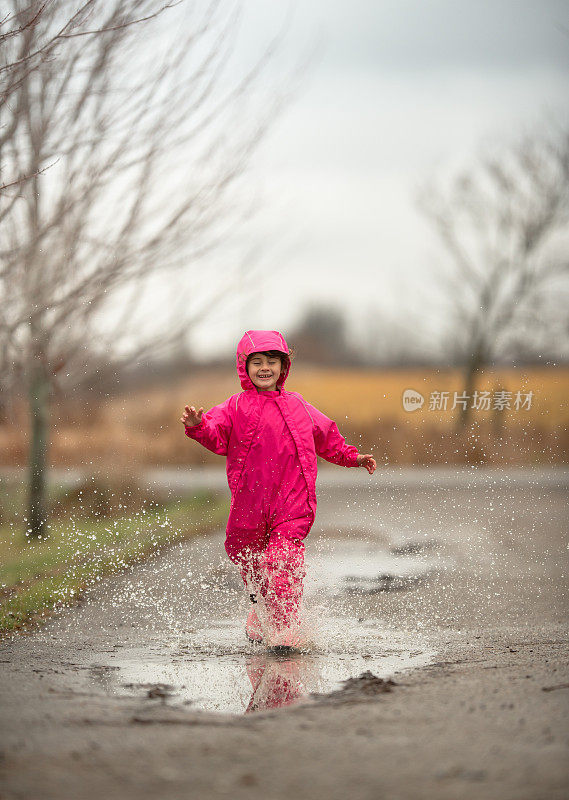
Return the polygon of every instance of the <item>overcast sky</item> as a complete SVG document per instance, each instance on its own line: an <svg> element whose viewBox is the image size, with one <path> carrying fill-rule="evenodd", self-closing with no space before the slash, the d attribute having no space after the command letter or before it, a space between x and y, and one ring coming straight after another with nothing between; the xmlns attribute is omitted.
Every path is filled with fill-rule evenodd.
<svg viewBox="0 0 569 800"><path fill-rule="evenodd" d="M425 178L450 164L468 160L485 143L513 141L518 134L531 131L549 115L565 121L569 110L569 4L564 0L396 0L306 0L292 4L279 0L244 0L240 58L254 58L290 15L280 56L264 78L267 91L311 51L316 53L297 92L254 158L247 185L262 198L262 211L247 232L251 246L262 245L263 278L239 294L230 306L200 325L191 338L192 347L202 355L232 352L245 328L280 328L286 336L312 301L327 301L346 310L355 338L376 319L390 318L414 297L421 303L421 289L439 252L437 243L416 208L416 188Z"/></svg>

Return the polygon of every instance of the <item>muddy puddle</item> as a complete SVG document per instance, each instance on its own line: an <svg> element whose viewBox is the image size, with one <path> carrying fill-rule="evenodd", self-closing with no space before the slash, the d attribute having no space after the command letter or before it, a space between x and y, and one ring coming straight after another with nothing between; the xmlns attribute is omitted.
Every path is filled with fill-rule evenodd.
<svg viewBox="0 0 569 800"><path fill-rule="evenodd" d="M436 652L421 632L392 629L378 614L377 597L388 591L410 591L436 571L447 567L430 548L411 547L385 548L374 542L324 538L307 543L307 575L305 583L304 616L310 643L304 652L287 656L271 654L263 646L247 642L244 633L244 622L249 606L236 572L224 556L221 535L186 544L155 565L162 578L162 593L145 596L144 586L149 583L148 567L144 581L129 585L129 593L143 619L150 619L149 608L153 604L157 625L143 627L138 643L132 639L110 652L90 653L90 663L81 670L92 686L113 694L135 696L146 702L173 704L193 710L239 714L283 707L309 699L313 695L333 692L341 688L344 681L368 672L384 680L436 660Z"/></svg>

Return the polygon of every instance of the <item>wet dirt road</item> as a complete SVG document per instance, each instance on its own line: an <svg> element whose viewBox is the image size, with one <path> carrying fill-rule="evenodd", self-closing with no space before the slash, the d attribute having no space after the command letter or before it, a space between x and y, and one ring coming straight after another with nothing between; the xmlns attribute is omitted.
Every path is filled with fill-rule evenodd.
<svg viewBox="0 0 569 800"><path fill-rule="evenodd" d="M314 638L310 651L290 659L271 656L244 639L243 622L248 606L238 577L224 555L221 534L172 547L128 573L105 580L88 592L81 605L62 611L38 632L1 642L2 749L0 763L2 797L265 797L396 797L564 798L567 794L569 665L567 577L567 473L531 474L528 479L439 482L435 477L411 484L346 478L345 470L336 483L329 472L319 484L319 516L307 543L306 615ZM342 685L341 680L365 675L358 681Z"/></svg>

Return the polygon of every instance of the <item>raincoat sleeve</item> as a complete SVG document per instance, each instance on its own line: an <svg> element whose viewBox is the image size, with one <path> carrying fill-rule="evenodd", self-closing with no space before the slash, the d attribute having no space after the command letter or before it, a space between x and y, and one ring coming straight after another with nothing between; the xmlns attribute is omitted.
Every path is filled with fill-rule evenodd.
<svg viewBox="0 0 569 800"><path fill-rule="evenodd" d="M201 422L193 426L185 426L185 434L216 454L227 455L229 439L233 424L231 409L235 403L233 395L221 404L213 407L203 414Z"/></svg>
<svg viewBox="0 0 569 800"><path fill-rule="evenodd" d="M303 401L307 407L313 423L313 431L316 453L329 462L346 467L357 467L358 450L355 446L347 444L344 438L339 431L336 423L310 404Z"/></svg>

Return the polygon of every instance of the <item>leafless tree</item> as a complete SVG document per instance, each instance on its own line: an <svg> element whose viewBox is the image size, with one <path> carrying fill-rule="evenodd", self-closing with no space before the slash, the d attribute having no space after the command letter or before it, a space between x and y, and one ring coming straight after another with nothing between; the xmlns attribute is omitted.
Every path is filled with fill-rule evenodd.
<svg viewBox="0 0 569 800"><path fill-rule="evenodd" d="M20 33L3 44L18 43L17 53L3 56L3 64L22 64L10 77L8 111L0 147L0 160L13 185L0 194L0 367L5 389L27 387L31 417L30 462L30 503L28 529L34 537L45 532L45 483L50 398L55 385L66 391L110 361L126 361L180 340L193 322L231 290L231 272L222 268L213 275L203 275L203 262L242 222L248 211L234 190L264 132L275 118L281 96L256 108L253 89L280 42L279 34L241 77L235 70L234 58L240 5L217 0L165 4L154 0L89 0L72 16L73 3L68 0L34 3L27 0L12 0L10 19ZM176 290L168 333L160 334L148 319L143 328L132 329L135 312L158 280Z"/></svg>
<svg viewBox="0 0 569 800"><path fill-rule="evenodd" d="M87 35L91 36L105 31L101 28L95 30L85 26L93 6L93 0L87 0L78 6L68 6L68 16L62 15L59 28L51 25L51 13L58 0L38 0L22 5L19 9L16 3L0 17L0 104L4 109L8 108L10 124L5 123L0 131L0 147L12 137L19 120L19 115L10 109L10 104L22 82L45 61L57 57L58 50L66 40L75 36ZM142 23L158 16L177 3L166 3L144 17L133 17L124 21L123 25L128 26ZM0 183L0 192L13 187L31 176L20 175L6 178ZM34 47L28 46L33 39ZM8 212L4 207L3 214Z"/></svg>
<svg viewBox="0 0 569 800"><path fill-rule="evenodd" d="M437 274L437 280L444 297L445 339L450 344L449 356L464 367L463 395L471 399L479 372L497 358L520 358L539 348L563 349L569 341L568 309L569 305L569 260L566 255L569 230L569 131L558 126L543 134L525 135L513 145L482 156L471 168L454 175L446 185L429 182L419 194L419 206L433 226L450 257ZM465 408L458 406L457 428L468 425L472 405L468 400Z"/></svg>

